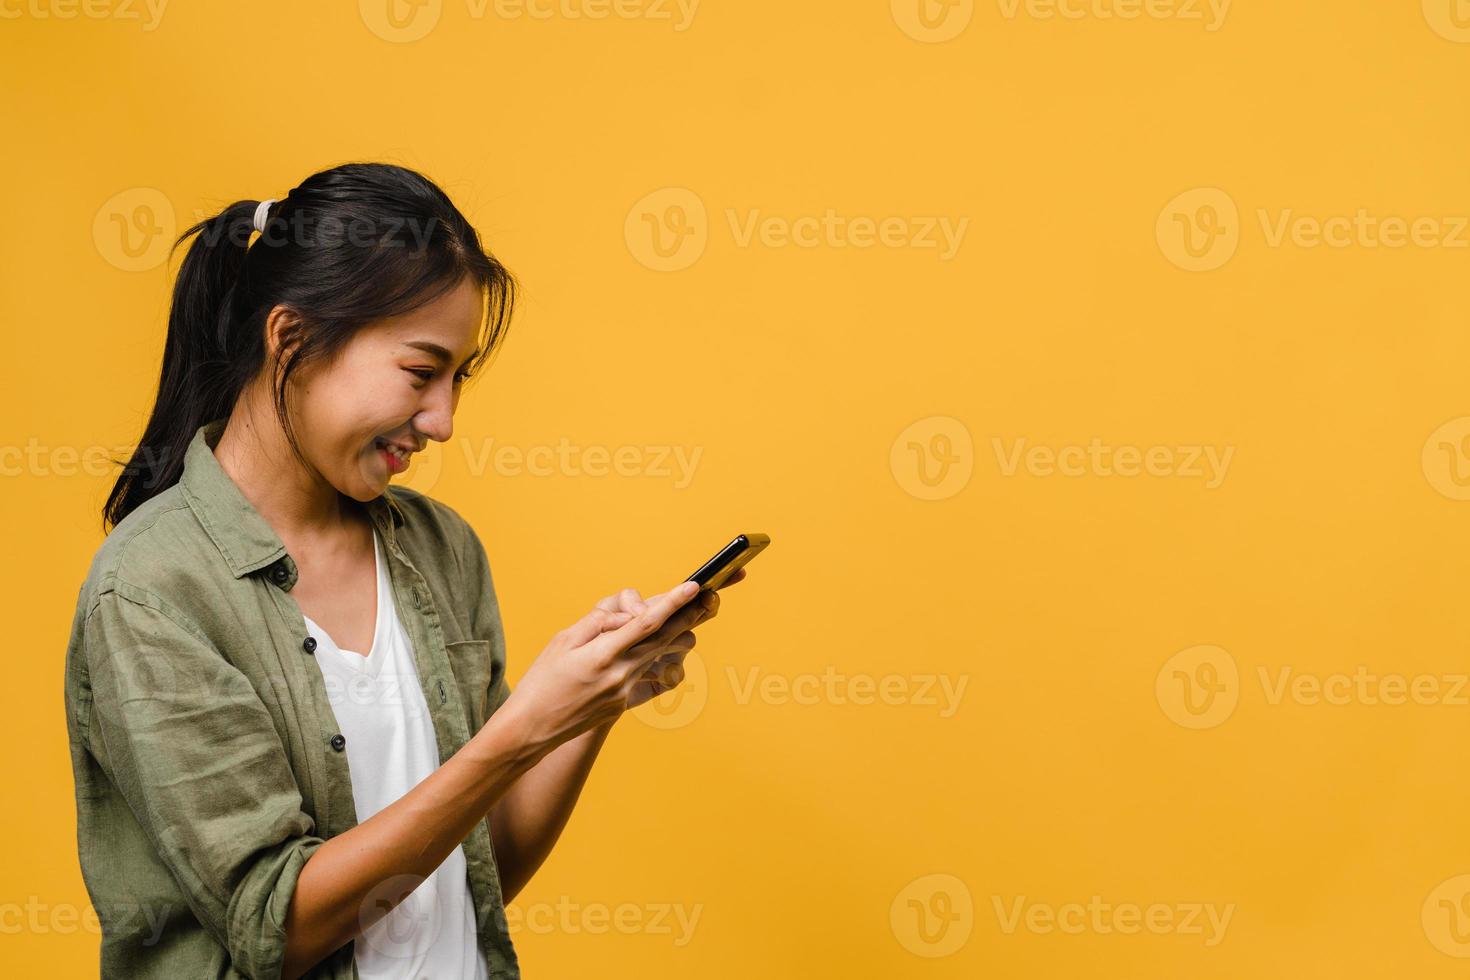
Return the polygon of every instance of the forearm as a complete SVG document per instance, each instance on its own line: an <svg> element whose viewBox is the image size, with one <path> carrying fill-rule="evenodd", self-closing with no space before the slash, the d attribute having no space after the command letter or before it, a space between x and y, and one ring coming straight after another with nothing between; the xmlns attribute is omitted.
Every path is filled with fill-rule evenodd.
<svg viewBox="0 0 1470 980"><path fill-rule="evenodd" d="M548 749L526 742L516 715L501 710L459 751L397 801L350 830L322 843L302 868L286 918L287 942L282 977L296 978L386 914L405 896L394 894L366 909L362 905L372 890L394 876L408 875L421 881L432 873L521 776L547 757Z"/></svg>
<svg viewBox="0 0 1470 980"><path fill-rule="evenodd" d="M568 821L599 752L611 729L613 722L606 722L562 744L523 775L494 805L490 814L490 826L504 901L509 902L518 894L548 857Z"/></svg>

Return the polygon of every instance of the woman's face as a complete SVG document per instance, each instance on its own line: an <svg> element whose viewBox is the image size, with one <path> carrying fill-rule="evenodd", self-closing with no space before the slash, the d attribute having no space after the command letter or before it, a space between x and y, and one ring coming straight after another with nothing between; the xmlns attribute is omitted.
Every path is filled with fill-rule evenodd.
<svg viewBox="0 0 1470 980"><path fill-rule="evenodd" d="M468 277L454 288L413 312L375 322L359 331L332 362L300 370L293 382L293 424L304 455L328 483L354 500L367 501L381 494L393 475L405 471L412 452L422 449L428 440L448 442L466 365L473 357L482 319L482 293ZM401 447L402 453L391 455L388 446Z"/></svg>

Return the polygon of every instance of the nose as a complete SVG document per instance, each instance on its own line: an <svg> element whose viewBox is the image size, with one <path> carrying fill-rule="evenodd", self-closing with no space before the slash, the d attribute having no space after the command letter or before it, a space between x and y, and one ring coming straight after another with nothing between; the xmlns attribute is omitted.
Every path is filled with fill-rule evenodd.
<svg viewBox="0 0 1470 980"><path fill-rule="evenodd" d="M435 385L432 391L426 392L426 396L421 408L412 421L412 428L429 439L440 442L446 442L451 438L453 430L454 397L447 387Z"/></svg>

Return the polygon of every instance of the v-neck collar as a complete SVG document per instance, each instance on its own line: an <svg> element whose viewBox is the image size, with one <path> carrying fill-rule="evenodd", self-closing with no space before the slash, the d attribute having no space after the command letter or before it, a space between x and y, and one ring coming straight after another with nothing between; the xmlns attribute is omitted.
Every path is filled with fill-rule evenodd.
<svg viewBox="0 0 1470 980"><path fill-rule="evenodd" d="M344 661L356 669L376 676L386 653L387 640L386 635L387 611L384 605L392 601L391 589L385 587L386 576L385 559L378 531L374 529L373 534L375 565L375 586L376 592L374 629L370 649L367 654L341 648L325 629L302 613L304 619L330 641L331 647L341 654Z"/></svg>

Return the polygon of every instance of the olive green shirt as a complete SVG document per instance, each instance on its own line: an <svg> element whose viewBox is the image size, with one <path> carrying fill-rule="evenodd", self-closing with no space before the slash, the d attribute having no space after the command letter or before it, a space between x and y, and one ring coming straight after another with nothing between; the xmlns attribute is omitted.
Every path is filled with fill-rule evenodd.
<svg viewBox="0 0 1470 980"><path fill-rule="evenodd" d="M77 806L79 858L84 881L102 926L101 974L129 978L272 978L280 976L286 936L284 925L299 873L318 845L357 824L348 759L301 610L290 594L299 572L280 539L220 466L212 450L225 426L221 418L200 427L187 448L181 479L128 514L103 541L81 587L66 657L65 702ZM409 636L442 762L459 750L508 696L503 631L486 554L475 532L452 508L415 491L393 486L366 505L386 545L394 602ZM493 978L519 978L487 820L481 820L463 842L481 949ZM311 978L357 978L351 941L306 973Z"/></svg>

